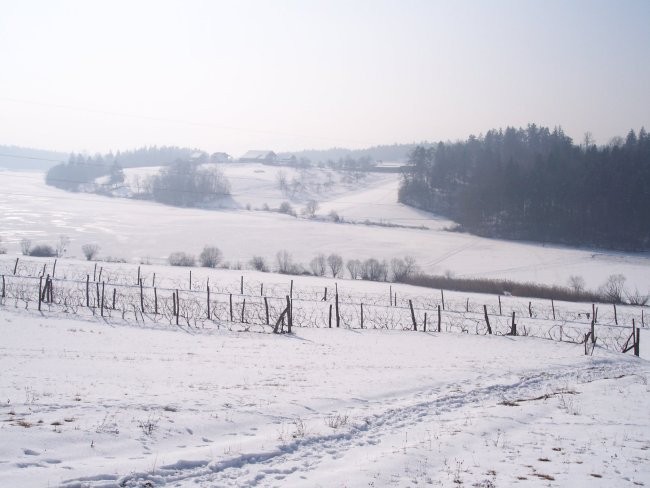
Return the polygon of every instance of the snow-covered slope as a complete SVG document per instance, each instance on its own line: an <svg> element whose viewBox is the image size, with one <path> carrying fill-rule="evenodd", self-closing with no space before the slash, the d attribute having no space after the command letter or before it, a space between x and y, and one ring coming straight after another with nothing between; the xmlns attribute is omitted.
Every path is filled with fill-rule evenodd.
<svg viewBox="0 0 650 488"><path fill-rule="evenodd" d="M49 316L3 306L0 310L0 370L0 486L42 487L247 486L513 486L520 482L535 486L641 486L650 483L649 365L645 360L597 349L593 356L584 356L582 346L531 338L397 331L330 329L297 329L293 336L189 328Z"/></svg>
<svg viewBox="0 0 650 488"><path fill-rule="evenodd" d="M380 259L413 255L426 272L443 273L448 270L459 276L491 277L565 285L570 275L581 275L586 279L588 287L598 287L611 274L621 273L627 277L627 286L644 294L650 292L650 256L646 253L623 253L489 239L441 230L452 222L396 203L397 175L383 175L376 180L371 179L355 191L340 184L335 195L323 192L318 215L325 216L333 209L347 220L371 220L403 225L426 226L429 230L344 224L297 218L272 212L254 211L265 203L275 208L284 197L275 184L277 168L263 167L266 173L257 173L256 165L228 166L235 200L243 208L250 202L252 210L229 210L215 211L169 207L157 203L87 194L72 194L45 185L41 174L2 172L0 176L5 191L0 194L0 230L10 252L18 252L20 239L27 236L35 241L55 241L59 234L71 236L70 254L79 256L81 245L88 242L100 242L102 255L125 258L134 261L144 259L163 260L173 251L184 251L196 254L207 244L220 246L227 261L246 264L253 255L261 255L273 262L276 251L288 249L297 261L306 263L317 253L340 253L345 259L374 257Z"/></svg>

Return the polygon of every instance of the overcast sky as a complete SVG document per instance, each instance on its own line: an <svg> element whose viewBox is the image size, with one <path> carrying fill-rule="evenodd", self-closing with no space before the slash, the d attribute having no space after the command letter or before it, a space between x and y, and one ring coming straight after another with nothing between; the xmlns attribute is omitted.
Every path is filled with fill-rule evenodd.
<svg viewBox="0 0 650 488"><path fill-rule="evenodd" d="M0 143L70 151L100 152L146 145L186 145L238 155L248 149L291 150L337 146L358 147L384 143L457 139L495 127L533 122L549 126L562 125L575 140L590 130L599 144L650 122L650 0L593 1L419 1L415 0L273 1L58 1L0 0Z"/></svg>

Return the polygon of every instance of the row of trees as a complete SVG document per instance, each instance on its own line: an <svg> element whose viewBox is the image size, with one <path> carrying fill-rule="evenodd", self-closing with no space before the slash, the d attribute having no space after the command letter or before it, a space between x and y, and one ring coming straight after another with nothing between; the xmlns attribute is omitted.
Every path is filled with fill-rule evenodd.
<svg viewBox="0 0 650 488"><path fill-rule="evenodd" d="M485 136L471 136L464 142L443 143L430 147L417 147L411 154L399 192L401 202L441 214L454 219L464 228L479 235L586 245L632 250L650 249L650 137L643 128L637 133L630 131L625 139L617 138L606 146L597 147L588 133L581 145L577 145L559 128L551 129L530 124L525 128L489 131Z"/></svg>

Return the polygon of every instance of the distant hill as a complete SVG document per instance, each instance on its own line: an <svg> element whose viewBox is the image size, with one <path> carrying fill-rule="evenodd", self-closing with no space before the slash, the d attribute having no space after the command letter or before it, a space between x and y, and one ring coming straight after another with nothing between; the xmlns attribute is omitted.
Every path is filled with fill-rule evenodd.
<svg viewBox="0 0 650 488"><path fill-rule="evenodd" d="M68 154L60 152L14 146L8 146L0 145L0 168L15 170L47 170L57 164L68 159Z"/></svg>
<svg viewBox="0 0 650 488"><path fill-rule="evenodd" d="M423 142L421 143L381 145L361 149L332 148L324 150L304 150L295 152L279 153L279 156L295 155L297 159L305 158L309 160L313 163L332 161L349 158L355 159L368 158L373 162L378 161L388 162L389 161L399 161L406 162L411 152L417 147L431 147L433 143Z"/></svg>

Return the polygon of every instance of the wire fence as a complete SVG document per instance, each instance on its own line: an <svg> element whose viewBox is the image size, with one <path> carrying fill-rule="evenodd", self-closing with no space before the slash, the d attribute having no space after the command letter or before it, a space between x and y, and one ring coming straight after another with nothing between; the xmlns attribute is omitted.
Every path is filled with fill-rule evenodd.
<svg viewBox="0 0 650 488"><path fill-rule="evenodd" d="M189 276L185 279L164 277L117 268L110 269L94 266L92 275L87 270L67 267L60 277L49 276L47 264L21 263L17 260L12 271L4 262L0 305L79 315L90 314L96 316L195 328L225 328L261 332L296 327L380 329L414 331L533 336L557 341L586 344L588 335L601 346L614 351L624 351L635 344L634 352L638 354L638 333L634 334L636 325L645 326L643 310L603 312L595 304L569 308L536 301L509 300L506 306L499 296L483 296L461 299L456 295L446 297L443 290L420 295L399 291L390 284L386 294L361 292L334 287L295 287L292 279L289 286L246 281L242 275L238 283L227 283ZM49 270L55 276L56 264Z"/></svg>

